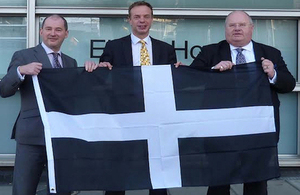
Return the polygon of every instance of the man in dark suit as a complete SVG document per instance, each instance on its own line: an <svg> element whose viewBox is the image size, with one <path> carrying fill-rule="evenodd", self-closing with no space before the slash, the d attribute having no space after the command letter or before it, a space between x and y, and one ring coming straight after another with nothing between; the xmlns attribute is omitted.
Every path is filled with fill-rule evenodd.
<svg viewBox="0 0 300 195"><path fill-rule="evenodd" d="M32 75L38 75L43 68L54 68L77 67L77 63L76 60L60 52L61 46L64 40L68 35L68 28L67 21L62 17L58 15L52 15L45 18L40 29L40 35L42 39L42 43L34 47L15 52L13 56L6 75L2 78L0 86L0 92L2 97L8 97L13 95L18 91L20 91L21 97L21 109L13 130L12 138L16 140L17 144L14 170L13 185L13 195L35 195L38 184L42 173L47 162L43 127L34 91L32 79Z"/></svg>
<svg viewBox="0 0 300 195"><path fill-rule="evenodd" d="M142 45L139 40L144 40L146 47L148 51L150 60L150 64L154 65L165 64L175 64L177 61L176 54L174 48L170 45L166 43L159 40L153 38L149 36L149 31L151 27L153 20L153 10L152 6L148 3L143 1L139 1L132 3L128 10L129 15L128 19L131 26L132 33L127 36L107 42L103 53L100 58L100 62L98 65L94 62L89 61L85 63L86 70L90 72L99 67L108 67L110 70L113 66L117 67L124 66L141 66L140 52Z"/></svg>
<svg viewBox="0 0 300 195"><path fill-rule="evenodd" d="M192 67L211 67L220 71L225 71L231 69L233 65L236 65L255 61L261 63L263 69L269 79L273 104L274 106L275 124L279 140L279 106L280 104L277 93L284 93L291 92L295 86L295 80L287 68L287 66L281 56L281 52L275 48L252 41L252 35L254 26L251 17L246 12L240 11L232 11L227 17L225 23L225 35L226 39L218 43L205 46L201 49L201 51L191 64ZM244 195L267 195L267 181L259 181L251 183L244 183ZM230 195L230 185L226 185L224 186L210 186L207 193L209 195Z"/></svg>
<svg viewBox="0 0 300 195"><path fill-rule="evenodd" d="M87 71L91 72L99 67L106 67L110 69L114 66L115 67L119 67L147 65L172 64L175 64L177 60L174 48L170 45L164 42L155 39L149 36L149 31L151 27L153 20L153 11L152 7L149 3L142 1L139 1L132 3L128 10L129 15L128 19L131 26L132 33L129 35L116 40L108 41L106 45L103 53L100 58L100 63L98 64L91 62L86 62L85 67ZM142 45L141 40L145 41L145 46L147 49L147 53L148 63L143 65L143 60L141 55ZM160 189L158 190L150 190L149 193L151 195L167 195L167 189ZM126 191L107 191L105 195L124 195Z"/></svg>

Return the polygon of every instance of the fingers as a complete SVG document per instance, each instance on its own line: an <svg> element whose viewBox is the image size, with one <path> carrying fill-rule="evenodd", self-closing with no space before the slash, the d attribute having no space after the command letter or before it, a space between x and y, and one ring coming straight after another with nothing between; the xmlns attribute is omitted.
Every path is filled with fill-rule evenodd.
<svg viewBox="0 0 300 195"><path fill-rule="evenodd" d="M37 62L33 62L31 63L26 65L20 66L19 65L19 70L20 74L25 75L38 75L42 69L42 64Z"/></svg>
<svg viewBox="0 0 300 195"><path fill-rule="evenodd" d="M85 69L87 72L91 72L95 70L98 66L98 64L97 64L93 61L87 61L84 63Z"/></svg>
<svg viewBox="0 0 300 195"><path fill-rule="evenodd" d="M275 74L275 71L273 62L269 60L264 58L264 57L261 58L262 62L262 67L264 71L268 76L269 78L273 78Z"/></svg>
<svg viewBox="0 0 300 195"><path fill-rule="evenodd" d="M177 68L182 65L185 65L180 61L178 62L177 62L174 64L176 68Z"/></svg>
<svg viewBox="0 0 300 195"><path fill-rule="evenodd" d="M211 68L214 69L218 69L220 71L224 71L232 69L232 68L234 64L230 61L222 61L220 62L216 65Z"/></svg>
<svg viewBox="0 0 300 195"><path fill-rule="evenodd" d="M112 70L112 66L113 67L109 62L99 62L101 63L97 66L102 67L106 67L110 70Z"/></svg>

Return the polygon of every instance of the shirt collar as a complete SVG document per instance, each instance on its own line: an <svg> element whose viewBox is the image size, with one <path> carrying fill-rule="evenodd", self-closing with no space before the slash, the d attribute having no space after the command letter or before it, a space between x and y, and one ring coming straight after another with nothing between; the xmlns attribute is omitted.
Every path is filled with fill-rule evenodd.
<svg viewBox="0 0 300 195"><path fill-rule="evenodd" d="M41 44L45 51L46 51L47 55L52 53L56 53L57 52L55 52L51 49L45 44L42 42ZM59 55L61 55L61 51L60 49L57 53L59 53Z"/></svg>
<svg viewBox="0 0 300 195"><path fill-rule="evenodd" d="M132 33L131 34L131 40L133 44L138 44L141 39L136 36ZM150 40L150 36L149 35L143 39L147 45L148 43L149 45Z"/></svg>
<svg viewBox="0 0 300 195"><path fill-rule="evenodd" d="M253 51L253 43L251 40L248 44L242 47L236 47L230 44L229 43L230 47L230 50L233 51L238 48L241 48L248 51Z"/></svg>

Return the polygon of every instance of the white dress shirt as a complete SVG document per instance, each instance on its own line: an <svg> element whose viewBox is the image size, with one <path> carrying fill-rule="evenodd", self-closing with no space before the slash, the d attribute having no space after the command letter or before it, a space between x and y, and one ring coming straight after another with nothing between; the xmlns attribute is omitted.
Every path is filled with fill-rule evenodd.
<svg viewBox="0 0 300 195"><path fill-rule="evenodd" d="M47 54L53 68L54 67L54 63L53 65L54 62L53 55L52 53L56 53L55 52L47 46L42 42L41 44ZM58 56L58 60L62 67L63 67L63 65L61 56L61 52L60 49L57 53L59 54Z"/></svg>
<svg viewBox="0 0 300 195"><path fill-rule="evenodd" d="M131 39L132 49L133 65L136 66L140 66L141 62L140 61L140 52L142 44L139 41L142 39L140 39L131 33ZM144 40L146 44L145 44L149 54L150 63L152 66L153 62L152 48L152 44L150 36L149 35L143 39Z"/></svg>

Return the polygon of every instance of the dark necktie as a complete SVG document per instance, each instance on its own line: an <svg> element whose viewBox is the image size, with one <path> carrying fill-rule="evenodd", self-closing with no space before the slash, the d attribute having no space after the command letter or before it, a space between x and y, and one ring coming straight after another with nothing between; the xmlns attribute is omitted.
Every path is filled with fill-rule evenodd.
<svg viewBox="0 0 300 195"><path fill-rule="evenodd" d="M241 64L245 64L246 62L245 56L242 54L243 49L242 48L238 48L236 49L238 53L237 52L236 61L236 65Z"/></svg>
<svg viewBox="0 0 300 195"><path fill-rule="evenodd" d="M59 53L52 53L53 57L53 68L62 68L62 67L58 59L58 57Z"/></svg>

